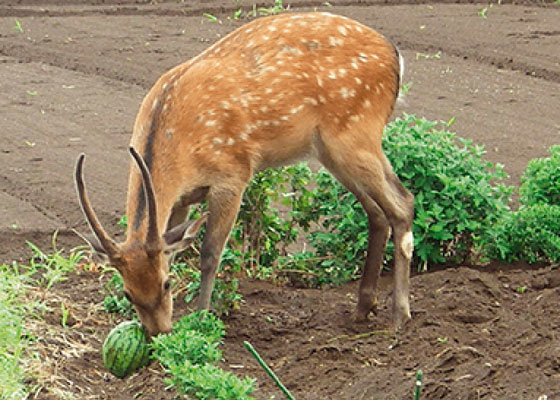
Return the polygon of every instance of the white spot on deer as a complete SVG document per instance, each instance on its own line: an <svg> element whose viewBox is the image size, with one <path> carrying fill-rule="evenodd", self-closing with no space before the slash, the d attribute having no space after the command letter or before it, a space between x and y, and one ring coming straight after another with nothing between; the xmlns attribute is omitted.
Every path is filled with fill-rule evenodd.
<svg viewBox="0 0 560 400"><path fill-rule="evenodd" d="M235 140L232 137L228 138L228 139L226 143L226 145L230 146L234 144L235 142Z"/></svg>
<svg viewBox="0 0 560 400"><path fill-rule="evenodd" d="M355 27L355 28L358 32L362 33L363 31L363 29L358 25L356 26Z"/></svg>
<svg viewBox="0 0 560 400"><path fill-rule="evenodd" d="M344 42L345 41L341 38L331 36L330 38L329 36L329 44L331 47L342 46L343 46Z"/></svg>
<svg viewBox="0 0 560 400"><path fill-rule="evenodd" d="M263 67L262 72L266 72L271 71L271 72L276 70L276 67L272 66L268 66L264 68Z"/></svg>
<svg viewBox="0 0 560 400"><path fill-rule="evenodd" d="M159 102L157 98L153 101L152 107L152 111L156 109L158 105Z"/></svg>
<svg viewBox="0 0 560 400"><path fill-rule="evenodd" d="M285 121L286 121L290 118L287 116L282 116L281 115L280 120Z"/></svg>
<svg viewBox="0 0 560 400"><path fill-rule="evenodd" d="M216 145L220 145L223 144L223 140L220 138L217 137L213 139L213 143Z"/></svg>
<svg viewBox="0 0 560 400"><path fill-rule="evenodd" d="M324 96L320 95L318 97L320 103L325 104L326 104L326 100Z"/></svg>
<svg viewBox="0 0 560 400"><path fill-rule="evenodd" d="M364 107L367 108L371 107L371 103L369 99L368 101L367 98L364 102Z"/></svg>
<svg viewBox="0 0 560 400"><path fill-rule="evenodd" d="M162 85L162 89L165 90L168 86L168 82L166 82Z"/></svg>
<svg viewBox="0 0 560 400"><path fill-rule="evenodd" d="M318 76L316 77L318 85L321 87L323 87L323 83L321 78Z"/></svg>
<svg viewBox="0 0 560 400"><path fill-rule="evenodd" d="M358 70L359 68L359 66L357 62L353 60L351 63L352 68Z"/></svg>
<svg viewBox="0 0 560 400"><path fill-rule="evenodd" d="M368 56L364 53L359 53L359 61L363 62L364 63L368 62Z"/></svg>
<svg viewBox="0 0 560 400"><path fill-rule="evenodd" d="M205 125L206 126L210 127L215 126L217 121L215 120L210 120L206 122Z"/></svg>
<svg viewBox="0 0 560 400"><path fill-rule="evenodd" d="M268 107L266 106L261 106L260 109L261 112L266 113L268 111Z"/></svg>
<svg viewBox="0 0 560 400"><path fill-rule="evenodd" d="M277 30L278 29L274 26L272 25L271 24L268 28L269 31L273 32Z"/></svg>
<svg viewBox="0 0 560 400"><path fill-rule="evenodd" d="M167 139L171 139L173 137L174 131L172 129L168 129L166 132L166 135Z"/></svg>
<svg viewBox="0 0 560 400"><path fill-rule="evenodd" d="M352 115L351 117L350 115L350 120L354 122L358 122L360 119L360 115Z"/></svg>
<svg viewBox="0 0 560 400"><path fill-rule="evenodd" d="M265 91L266 94L268 94L272 93L273 90L270 88L266 88Z"/></svg>
<svg viewBox="0 0 560 400"><path fill-rule="evenodd" d="M370 90L370 86L371 85L367 84L365 85L365 89L369 91Z"/></svg>
<svg viewBox="0 0 560 400"><path fill-rule="evenodd" d="M304 101L304 103L314 105L314 106L318 105L318 101L315 98L307 97L303 99Z"/></svg>
<svg viewBox="0 0 560 400"><path fill-rule="evenodd" d="M331 70L329 73L328 77L331 79L333 79L333 80L337 78L336 74L335 72Z"/></svg>
<svg viewBox="0 0 560 400"><path fill-rule="evenodd" d="M347 88L344 87L340 89L340 93L343 99L347 99L349 96L349 92Z"/></svg>
<svg viewBox="0 0 560 400"><path fill-rule="evenodd" d="M249 135L245 132L242 132L240 135L240 139L244 141L247 140L248 136Z"/></svg>
<svg viewBox="0 0 560 400"><path fill-rule="evenodd" d="M359 77L356 77L354 78L356 83L359 85L363 82L362 81Z"/></svg>
<svg viewBox="0 0 560 400"><path fill-rule="evenodd" d="M379 60L379 56L378 56L375 54L370 54L371 57L376 60Z"/></svg>
<svg viewBox="0 0 560 400"><path fill-rule="evenodd" d="M281 76L292 77L294 76L294 74L288 71L284 71L280 73Z"/></svg>
<svg viewBox="0 0 560 400"><path fill-rule="evenodd" d="M276 64L281 66L284 65L284 61L282 60L280 60L276 62Z"/></svg>
<svg viewBox="0 0 560 400"><path fill-rule="evenodd" d="M407 259L411 259L412 257L414 246L414 240L413 235L411 231L408 231L403 237L400 247L404 255Z"/></svg>
<svg viewBox="0 0 560 400"><path fill-rule="evenodd" d="M304 105L300 105L300 106L292 108L290 111L291 114L295 114L302 110L304 107Z"/></svg>
<svg viewBox="0 0 560 400"><path fill-rule="evenodd" d="M340 33L344 36L348 35L347 34L347 29L343 26L338 26L337 28Z"/></svg>
<svg viewBox="0 0 560 400"><path fill-rule="evenodd" d="M164 104L163 109L162 107L162 112L163 112L167 111L168 107L168 104Z"/></svg>
<svg viewBox="0 0 560 400"><path fill-rule="evenodd" d="M340 68L338 71L339 76L342 77L346 76L347 72L347 70L343 68Z"/></svg>
<svg viewBox="0 0 560 400"><path fill-rule="evenodd" d="M384 68L387 66L383 63L380 63L378 64L380 68Z"/></svg>
<svg viewBox="0 0 560 400"><path fill-rule="evenodd" d="M226 110L230 110L231 108L231 104L227 101L221 101L220 104L221 107Z"/></svg>

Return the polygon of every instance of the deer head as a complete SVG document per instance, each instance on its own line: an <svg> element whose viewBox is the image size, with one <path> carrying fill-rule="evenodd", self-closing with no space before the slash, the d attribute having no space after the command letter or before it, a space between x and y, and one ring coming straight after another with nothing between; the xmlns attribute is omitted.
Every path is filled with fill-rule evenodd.
<svg viewBox="0 0 560 400"><path fill-rule="evenodd" d="M75 171L75 179L80 205L94 236L81 235L101 259L116 268L123 277L125 296L134 306L142 323L149 334L171 331L172 308L171 284L168 278L169 262L173 254L186 248L193 242L201 226L207 220L207 214L196 220L188 220L162 234L159 231L156 217L157 208L151 176L142 157L134 148L130 146L130 152L141 173L145 196L148 207L147 227L145 235L142 239L128 240L123 243L116 243L102 227L89 201L83 179L83 165L86 154L81 154L78 158Z"/></svg>

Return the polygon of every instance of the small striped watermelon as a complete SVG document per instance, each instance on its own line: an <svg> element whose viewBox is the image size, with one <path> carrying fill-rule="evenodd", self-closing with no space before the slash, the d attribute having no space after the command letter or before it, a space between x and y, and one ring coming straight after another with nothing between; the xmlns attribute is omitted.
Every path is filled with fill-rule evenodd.
<svg viewBox="0 0 560 400"><path fill-rule="evenodd" d="M118 325L109 333L104 342L103 347L103 361L106 368L119 378L123 378L129 375L133 372L145 366L149 363L149 359L150 348L147 337L141 324L135 321L127 321Z"/></svg>

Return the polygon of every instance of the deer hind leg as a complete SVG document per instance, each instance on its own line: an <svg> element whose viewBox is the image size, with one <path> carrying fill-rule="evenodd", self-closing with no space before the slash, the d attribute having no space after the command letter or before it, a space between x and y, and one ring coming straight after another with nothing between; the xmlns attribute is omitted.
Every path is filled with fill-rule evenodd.
<svg viewBox="0 0 560 400"><path fill-rule="evenodd" d="M201 250L201 279L198 309L202 310L210 308L211 297L214 285L214 280L217 272L224 247L232 229L238 213L241 201L242 195L246 185L236 185L235 192L230 188L222 190L214 188L211 188L208 194L208 205L209 215L206 227L206 231Z"/></svg>
<svg viewBox="0 0 560 400"><path fill-rule="evenodd" d="M380 145L371 142L372 135L359 135L349 132L343 132L336 135L321 135L318 147L320 159L336 178L356 195L368 214L369 226L369 234L368 253L360 288L358 305L355 314L356 320L365 319L375 305L376 284L387 239L392 228L395 253L393 303L393 325L397 329L410 318L409 299L409 285L410 265L413 249L412 225L413 217L413 196L404 187L394 173L390 164L382 152Z"/></svg>
<svg viewBox="0 0 560 400"><path fill-rule="evenodd" d="M353 321L360 322L367 320L370 312L375 312L377 308L377 283L383 260L386 244L391 231L389 223L383 211L379 206L365 191L361 189L354 179L337 167L333 160L323 148L319 153L321 162L337 179L348 190L353 193L364 209L368 217L369 231L366 261L362 273L358 295L358 303L355 311L353 315Z"/></svg>

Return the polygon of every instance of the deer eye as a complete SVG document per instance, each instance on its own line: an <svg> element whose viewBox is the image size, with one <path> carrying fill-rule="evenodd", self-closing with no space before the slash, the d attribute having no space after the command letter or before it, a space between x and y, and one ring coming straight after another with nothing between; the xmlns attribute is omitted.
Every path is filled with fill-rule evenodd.
<svg viewBox="0 0 560 400"><path fill-rule="evenodd" d="M171 283L169 279L167 279L164 284L164 286L163 286L165 291L168 291L170 289Z"/></svg>

